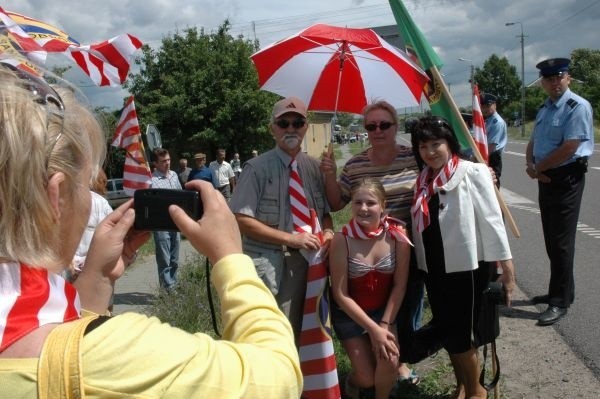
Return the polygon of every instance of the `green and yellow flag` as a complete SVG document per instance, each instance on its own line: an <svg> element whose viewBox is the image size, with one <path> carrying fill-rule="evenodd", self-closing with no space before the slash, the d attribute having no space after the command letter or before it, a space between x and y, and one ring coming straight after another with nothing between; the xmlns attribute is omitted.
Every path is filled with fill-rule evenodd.
<svg viewBox="0 0 600 399"><path fill-rule="evenodd" d="M430 79L430 83L425 87L425 93L433 115L442 117L449 121L453 128L461 145L465 148L471 147L469 140L465 135L462 124L463 123L456 114L460 112L453 112L452 107L457 108L453 101L446 94L446 90L442 90L443 81L441 81L439 73L432 73L432 69L438 69L443 66L443 62L425 38L421 31L416 25L401 0L389 0L389 2L399 29L406 46L406 50L428 75Z"/></svg>

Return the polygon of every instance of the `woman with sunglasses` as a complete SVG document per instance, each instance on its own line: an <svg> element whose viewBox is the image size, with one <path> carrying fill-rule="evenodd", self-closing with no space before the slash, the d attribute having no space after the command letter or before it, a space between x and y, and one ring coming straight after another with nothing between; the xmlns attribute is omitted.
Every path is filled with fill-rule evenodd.
<svg viewBox="0 0 600 399"><path fill-rule="evenodd" d="M368 135L370 147L352 157L345 164L338 181L336 164L333 154L324 153L321 162L321 169L325 177L327 199L333 212L345 207L350 201L351 188L363 178L368 177L378 179L384 187L386 196L385 214L405 222L410 232L410 208L414 184L418 173L417 163L410 147L400 145L395 141L398 128L398 120L396 111L392 105L385 101L378 101L366 106L363 112L363 123ZM410 270L406 294L397 320L402 359L402 345L411 334L420 327L424 290L422 280L411 255ZM420 378L404 363L400 364L398 381L417 385Z"/></svg>
<svg viewBox="0 0 600 399"><path fill-rule="evenodd" d="M483 316L488 310L482 303L483 292L494 273L495 261L500 261L503 271L499 280L503 283L507 305L510 305L511 294L515 284L513 263L500 208L496 199L492 177L487 166L460 159L460 147L452 129L444 119L437 117L425 117L420 119L411 136L412 147L421 170L415 188L411 211L413 238L418 265L426 274L425 282L434 325L451 360L457 381L457 388L453 398L487 398L487 392L478 380L480 375L477 347L492 341L496 336L489 337L489 327Z"/></svg>
<svg viewBox="0 0 600 399"><path fill-rule="evenodd" d="M108 216L97 226L81 273L72 286L59 275L72 260L90 214L89 182L104 161L105 136L92 114L76 102L70 90L61 91L62 98L41 79L17 74L0 65L0 372L3 398L111 397L182 398L298 398L301 391L302 379L290 324L278 309L272 295L259 280L249 257L242 254L239 228L224 199L205 181L188 182L187 188L199 191L204 204L204 217L198 221L191 220L180 208L173 206L169 211L175 223L196 249L206 255L213 265L211 277L221 300L224 340L216 341L202 333L191 334L139 314L127 313L113 317L105 317L115 281L122 275L136 251L149 238L149 233L132 230L135 215L132 201L128 201ZM219 226L219 235L214 234L215 226Z"/></svg>

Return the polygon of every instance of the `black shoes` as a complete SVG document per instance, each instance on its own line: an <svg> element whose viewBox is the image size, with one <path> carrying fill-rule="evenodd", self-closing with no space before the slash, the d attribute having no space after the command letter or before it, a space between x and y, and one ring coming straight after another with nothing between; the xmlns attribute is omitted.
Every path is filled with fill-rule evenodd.
<svg viewBox="0 0 600 399"><path fill-rule="evenodd" d="M568 309L549 305L547 309L539 316L538 321L538 326L546 326L554 324L567 314Z"/></svg>
<svg viewBox="0 0 600 399"><path fill-rule="evenodd" d="M532 298L531 299L531 303L535 305L538 304L548 304L549 298L547 294L545 295L541 295L535 296Z"/></svg>

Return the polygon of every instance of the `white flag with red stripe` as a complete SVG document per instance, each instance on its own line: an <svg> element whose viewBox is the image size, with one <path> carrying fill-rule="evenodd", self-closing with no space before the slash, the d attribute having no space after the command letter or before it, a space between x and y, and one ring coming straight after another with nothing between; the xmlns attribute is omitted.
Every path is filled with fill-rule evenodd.
<svg viewBox="0 0 600 399"><path fill-rule="evenodd" d="M481 109L479 91L476 83L473 87L472 114L473 120L473 138L484 161L488 164L488 154L487 137L485 129L485 124L482 113Z"/></svg>
<svg viewBox="0 0 600 399"><path fill-rule="evenodd" d="M308 268L307 285L302 326L300 337L299 353L304 383L302 398L309 399L340 399L340 392L333 343L331 337L331 329L328 275L326 249L322 247L316 251L307 251L301 250L302 254L308 261ZM310 209L312 233L318 235L322 243L323 239L321 227L314 209Z"/></svg>
<svg viewBox="0 0 600 399"><path fill-rule="evenodd" d="M76 63L91 79L97 86L119 86L124 82L130 69L133 53L142 46L142 42L134 36L127 34L123 34L101 42L89 45L83 45L63 31L53 25L13 12L5 11L0 8L0 19L8 32L7 36L18 45L17 51L39 64L44 64L47 53L61 53ZM0 29L0 36L3 34L2 29Z"/></svg>
<svg viewBox="0 0 600 399"><path fill-rule="evenodd" d="M131 197L137 189L144 188L149 188L151 185L151 174L150 169L145 157L145 153L133 97L131 96L124 107L111 144L112 146L125 149L126 153L125 159L123 181L124 192Z"/></svg>

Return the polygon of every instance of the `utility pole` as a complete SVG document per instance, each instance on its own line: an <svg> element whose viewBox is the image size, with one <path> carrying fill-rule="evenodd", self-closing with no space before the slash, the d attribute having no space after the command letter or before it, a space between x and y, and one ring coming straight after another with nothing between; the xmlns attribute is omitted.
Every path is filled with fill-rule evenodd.
<svg viewBox="0 0 600 399"><path fill-rule="evenodd" d="M457 59L460 61L467 62L471 63L470 64L470 75L471 93L471 97L472 99L474 88L474 84L475 86L474 79L474 66L471 59L467 59L463 57L461 57Z"/></svg>
<svg viewBox="0 0 600 399"><path fill-rule="evenodd" d="M521 91L521 137L525 137L525 87L524 64L524 39L525 37L523 29L523 24L518 21L513 22L509 22L505 23L505 26L511 26L517 24L519 24L521 28L521 34L516 36L520 37L521 51L521 76L522 80Z"/></svg>

